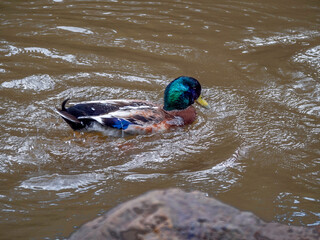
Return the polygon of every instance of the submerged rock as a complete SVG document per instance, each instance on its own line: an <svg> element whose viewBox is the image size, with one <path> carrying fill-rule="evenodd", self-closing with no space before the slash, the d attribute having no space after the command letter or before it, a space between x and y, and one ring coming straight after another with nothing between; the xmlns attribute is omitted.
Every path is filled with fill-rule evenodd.
<svg viewBox="0 0 320 240"><path fill-rule="evenodd" d="M130 201L123 203L96 219L83 225L81 228L71 235L70 240L95 239L120 240L182 240L211 239L263 240L274 239L290 240L299 239L320 239L320 227L315 228L291 226L276 223L266 223L251 213L240 211L213 198L206 197L202 192L195 192L187 193L178 189L170 189L149 192Z"/></svg>

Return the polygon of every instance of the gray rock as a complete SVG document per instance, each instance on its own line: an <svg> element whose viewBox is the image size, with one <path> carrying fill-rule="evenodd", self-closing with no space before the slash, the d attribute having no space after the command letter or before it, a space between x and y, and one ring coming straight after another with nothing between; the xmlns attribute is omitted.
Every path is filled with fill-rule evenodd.
<svg viewBox="0 0 320 240"><path fill-rule="evenodd" d="M70 240L81 240L86 239L94 240L98 239L117 240L181 240L216 239L227 240L231 239L244 240L267 240L271 239L292 240L299 239L303 240L312 239L320 239L320 227L311 228L305 227L289 226L277 223L266 223L251 213L247 212L242 212L228 205L222 203L213 198L206 197L203 193L197 192L187 193L178 189L169 189L149 192L114 208L100 217L92 221L85 224L78 230L71 235Z"/></svg>

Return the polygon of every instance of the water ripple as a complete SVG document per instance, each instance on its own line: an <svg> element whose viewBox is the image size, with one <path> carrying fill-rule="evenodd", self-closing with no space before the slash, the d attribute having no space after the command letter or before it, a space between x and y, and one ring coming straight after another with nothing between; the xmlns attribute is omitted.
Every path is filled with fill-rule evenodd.
<svg viewBox="0 0 320 240"><path fill-rule="evenodd" d="M47 74L43 75L34 75L17 80L13 80L8 82L4 82L0 85L4 88L10 88L14 89L27 90L40 91L49 90L55 87L55 81Z"/></svg>
<svg viewBox="0 0 320 240"><path fill-rule="evenodd" d="M104 178L104 174L92 173L83 173L81 174L71 175L67 175L53 174L40 176L31 178L24 181L20 184L20 187L27 189L35 190L39 190L58 191L69 189L76 189L80 191L81 189L86 187L90 184L96 183Z"/></svg>
<svg viewBox="0 0 320 240"><path fill-rule="evenodd" d="M241 53L246 53L256 51L257 48L262 47L266 47L274 45L292 45L298 43L305 44L306 39L307 40L311 40L319 37L320 36L320 32L318 31L305 31L301 32L288 30L288 34L282 33L278 33L272 36L264 37L252 36L254 37L244 39L240 42L226 42L225 45L226 46L233 50L240 50L243 52Z"/></svg>
<svg viewBox="0 0 320 240"><path fill-rule="evenodd" d="M87 29L78 27L68 26L57 26L58 29L60 29L72 32L79 33L89 34L93 34L93 32Z"/></svg>
<svg viewBox="0 0 320 240"><path fill-rule="evenodd" d="M318 76L320 76L320 45L317 46L309 49L308 49L304 52L302 52L292 57L292 60L297 63L302 63L307 65L313 69L317 72ZM320 96L320 95L318 96L319 98Z"/></svg>

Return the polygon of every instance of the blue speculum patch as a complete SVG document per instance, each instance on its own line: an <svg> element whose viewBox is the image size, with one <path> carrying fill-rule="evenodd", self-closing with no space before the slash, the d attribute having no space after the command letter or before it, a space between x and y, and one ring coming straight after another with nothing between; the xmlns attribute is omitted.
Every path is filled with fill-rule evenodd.
<svg viewBox="0 0 320 240"><path fill-rule="evenodd" d="M125 130L125 128L126 130L131 123L132 125L132 123L126 120L117 118L113 118L109 120L113 120L113 124L111 124L112 127Z"/></svg>

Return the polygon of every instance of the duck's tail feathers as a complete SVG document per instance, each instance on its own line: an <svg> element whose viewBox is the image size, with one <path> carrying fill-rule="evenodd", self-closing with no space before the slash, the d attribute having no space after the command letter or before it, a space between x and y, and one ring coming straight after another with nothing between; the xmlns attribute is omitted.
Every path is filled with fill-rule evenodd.
<svg viewBox="0 0 320 240"><path fill-rule="evenodd" d="M73 130L79 130L85 127L85 124L76 117L68 112L65 106L67 102L70 98L64 100L61 105L61 110L57 108L56 111L69 125Z"/></svg>
<svg viewBox="0 0 320 240"><path fill-rule="evenodd" d="M63 101L61 105L61 109L62 111L66 111L65 104L66 106L66 104L70 99L71 98L67 98L67 99Z"/></svg>

